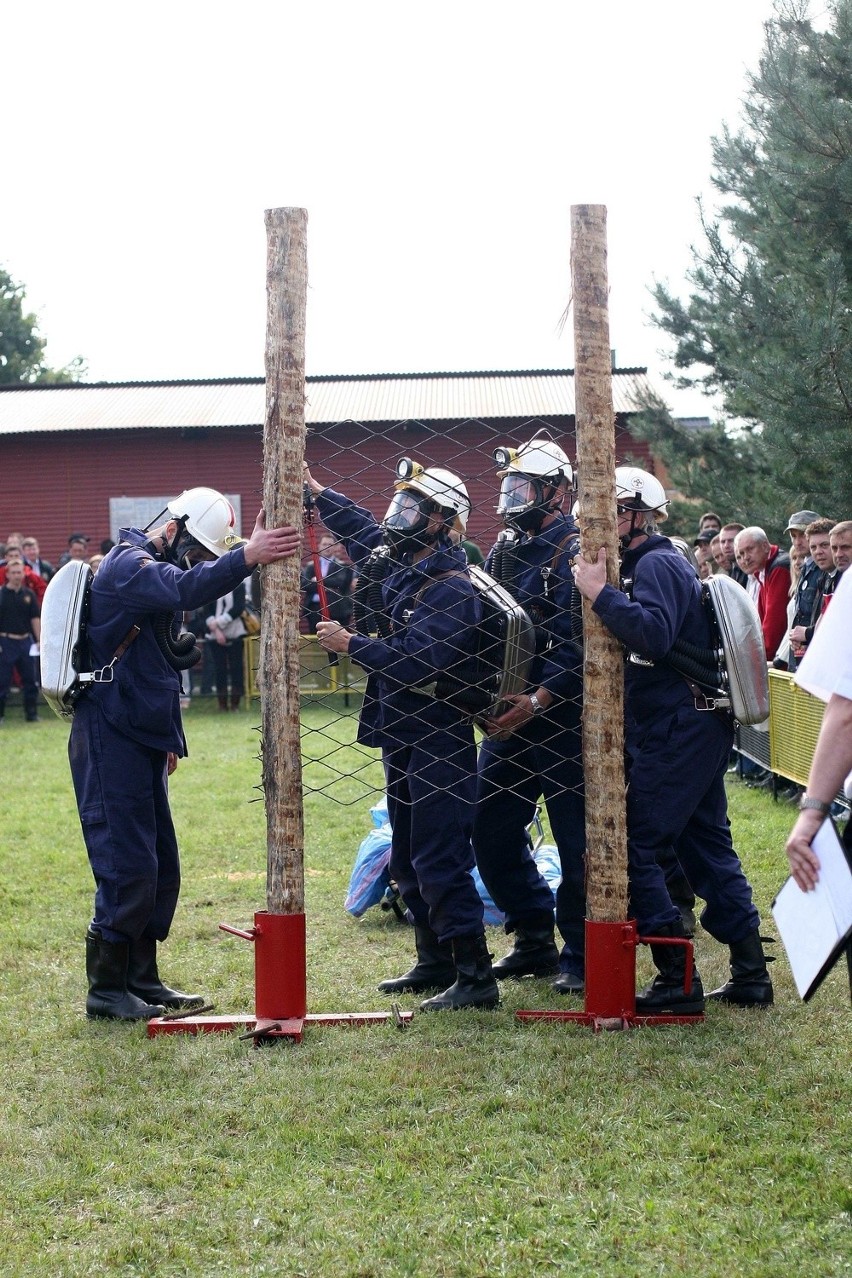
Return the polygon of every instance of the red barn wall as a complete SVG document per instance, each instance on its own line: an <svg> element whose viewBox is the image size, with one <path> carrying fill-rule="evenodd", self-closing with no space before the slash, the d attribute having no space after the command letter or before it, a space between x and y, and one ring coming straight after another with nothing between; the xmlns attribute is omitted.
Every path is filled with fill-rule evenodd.
<svg viewBox="0 0 852 1278"><path fill-rule="evenodd" d="M249 533L262 493L262 431L260 427L186 430L132 430L0 436L0 541L13 529L38 536L44 557L55 562L73 530L89 534L93 554L102 539L110 536L109 498L176 494L186 488L201 484L241 495L243 534ZM528 418L495 422L369 423L346 422L309 429L306 454L316 478L340 489L381 518L387 508L398 458L407 454L423 464L443 465L459 473L468 486L473 506L469 527L470 536L487 551L498 531L496 468L491 455L496 444L518 445L532 433ZM647 444L633 440L620 422L616 438L616 455L653 468ZM548 422L554 438L574 457L573 419L565 417Z"/></svg>

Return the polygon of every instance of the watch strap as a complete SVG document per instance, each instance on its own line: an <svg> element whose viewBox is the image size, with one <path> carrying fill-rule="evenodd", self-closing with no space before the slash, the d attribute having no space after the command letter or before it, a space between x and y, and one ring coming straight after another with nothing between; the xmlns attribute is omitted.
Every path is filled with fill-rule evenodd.
<svg viewBox="0 0 852 1278"><path fill-rule="evenodd" d="M813 810L818 812L825 816L829 816L832 804L805 795L800 799L799 806L799 810Z"/></svg>

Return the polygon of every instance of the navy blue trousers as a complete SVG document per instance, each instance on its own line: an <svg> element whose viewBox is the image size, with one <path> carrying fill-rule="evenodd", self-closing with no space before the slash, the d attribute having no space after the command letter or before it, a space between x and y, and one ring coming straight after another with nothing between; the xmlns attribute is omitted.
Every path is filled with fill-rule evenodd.
<svg viewBox="0 0 852 1278"><path fill-rule="evenodd" d="M133 941L142 937L162 941L167 937L176 908L180 885L180 868L177 841L168 802L167 779L167 753L138 744L111 728L92 700L84 696L75 713L69 743L69 758L84 839L96 887L93 927L109 942Z"/></svg>
<svg viewBox="0 0 852 1278"><path fill-rule="evenodd" d="M244 690L243 637L228 641L224 646L212 641L207 645L212 654L218 699L227 697L229 689L232 697L243 696Z"/></svg>
<svg viewBox="0 0 852 1278"><path fill-rule="evenodd" d="M472 878L474 859L471 844L475 794L476 750L471 729L468 741L448 733L432 732L423 742L383 748L389 820L393 829L389 870L417 924L429 926L442 941L483 931L483 904Z"/></svg>
<svg viewBox="0 0 852 1278"><path fill-rule="evenodd" d="M702 926L720 942L731 944L743 939L760 925L750 888L732 843L724 780L734 732L731 719L716 712L697 712L690 697L641 723L628 716L627 737L629 780L627 799L627 823L631 910L641 933L649 934L676 920L680 912L672 905L658 859L669 859L672 847L690 885L706 904L701 916Z"/></svg>
<svg viewBox="0 0 852 1278"><path fill-rule="evenodd" d="M29 636L22 640L6 638L0 638L0 717L2 717L14 670L18 671L21 681L26 719L31 720L37 715L38 688L36 683L34 662L29 653L33 640Z"/></svg>
<svg viewBox="0 0 852 1278"><path fill-rule="evenodd" d="M556 922L565 943L559 965L578 976L584 975L585 888L585 825L581 737L578 723L568 726L545 715L537 718L503 742L486 738L479 749L477 807L473 837L474 851L482 879L496 905L505 913L507 932L530 922L530 916L553 912L553 893L536 866L526 832L540 798L544 800L551 828L559 852L563 878L556 896Z"/></svg>

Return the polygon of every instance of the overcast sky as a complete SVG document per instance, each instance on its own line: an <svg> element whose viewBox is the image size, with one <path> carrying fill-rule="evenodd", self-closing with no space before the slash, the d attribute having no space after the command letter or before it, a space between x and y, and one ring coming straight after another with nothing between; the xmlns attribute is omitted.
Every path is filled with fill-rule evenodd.
<svg viewBox="0 0 852 1278"><path fill-rule="evenodd" d="M660 335L646 323L655 277L681 288L698 227L695 196L709 189L711 136L738 119L748 68L756 69L772 0L514 0L324 0L241 0L43 1L3 9L3 92L7 125L0 204L0 262L26 289L55 366L83 354L91 381L262 375L265 316L265 208L291 205L308 210L307 372L333 373L571 367L572 327L557 328L569 294L570 205L605 204L608 212L611 343L622 366L648 364L661 387ZM664 389L678 413L706 413L706 401Z"/></svg>

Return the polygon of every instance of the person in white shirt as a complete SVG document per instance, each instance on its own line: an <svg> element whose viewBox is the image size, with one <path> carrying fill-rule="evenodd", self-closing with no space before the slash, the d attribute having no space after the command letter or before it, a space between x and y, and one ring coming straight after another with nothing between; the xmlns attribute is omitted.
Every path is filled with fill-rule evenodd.
<svg viewBox="0 0 852 1278"><path fill-rule="evenodd" d="M811 890L818 880L820 865L811 845L814 837L830 812L834 799L852 768L852 644L848 641L852 623L852 575L844 573L830 609L823 618L794 677L800 686L827 703L811 766L806 790L800 801L800 812L785 846L792 876L803 891ZM852 841L849 822L844 833L844 842L848 850Z"/></svg>
<svg viewBox="0 0 852 1278"><path fill-rule="evenodd" d="M241 617L246 605L246 588L241 582L234 590L217 599L213 613L207 619L206 649L214 664L219 710L228 711L230 691L230 710L238 710L244 693L243 643L247 631Z"/></svg>

